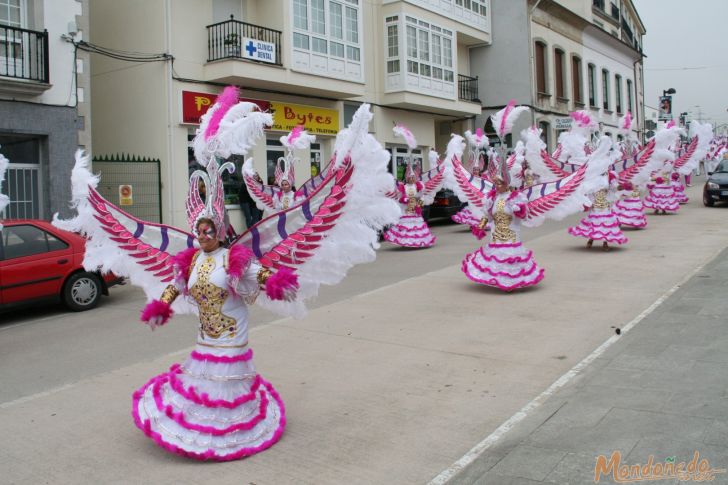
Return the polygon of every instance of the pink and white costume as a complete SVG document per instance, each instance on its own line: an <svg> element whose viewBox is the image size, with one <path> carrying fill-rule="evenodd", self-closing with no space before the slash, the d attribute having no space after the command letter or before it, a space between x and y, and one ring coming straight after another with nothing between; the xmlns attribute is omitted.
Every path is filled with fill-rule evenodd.
<svg viewBox="0 0 728 485"><path fill-rule="evenodd" d="M175 289L191 298L199 308L200 321L197 345L184 363L173 365L168 371L154 377L133 394L133 415L135 424L156 443L169 451L194 458L226 461L248 456L268 448L280 439L286 424L284 404L276 390L256 372L248 342L248 303L254 302L260 289L257 276L262 267L254 259L251 251L239 244L230 250L221 247L210 253L194 249L186 250L189 254L177 257ZM231 274L229 260L235 259L244 266L237 276ZM186 268L182 261L189 261L193 263Z"/></svg>
<svg viewBox="0 0 728 485"><path fill-rule="evenodd" d="M644 212L644 205L642 201L641 195L638 189L635 189L625 195L616 202L614 206L614 211L621 226L636 228L643 228L647 226L647 219Z"/></svg>
<svg viewBox="0 0 728 485"><path fill-rule="evenodd" d="M675 199L679 204L687 204L689 201L689 199L685 193L685 185L680 181L679 174L676 172L672 174L672 185L674 193Z"/></svg>
<svg viewBox="0 0 728 485"><path fill-rule="evenodd" d="M569 234L591 240L603 241L608 243L625 244L628 240L621 231L619 222L616 215L612 210L607 189L600 189L593 196L593 202L587 217L581 220L577 226L568 228Z"/></svg>
<svg viewBox="0 0 728 485"><path fill-rule="evenodd" d="M647 185L649 192L644 201L645 208L651 209L656 211L671 212L677 212L679 208L679 204L676 198L674 188L671 181L671 174L669 169L662 171L653 178L653 182Z"/></svg>
<svg viewBox="0 0 728 485"><path fill-rule="evenodd" d="M399 219L398 223L389 228L384 234L384 239L393 244L404 247L417 248L428 248L435 244L436 238L431 232L427 224L422 217L421 202L421 198L424 187L423 182L417 182L413 184L406 184L398 183L397 187L399 194L399 201L404 207L403 214Z"/></svg>
<svg viewBox="0 0 728 485"><path fill-rule="evenodd" d="M498 195L494 189L488 193L484 203L484 209L492 221L491 241L472 253L467 254L461 265L462 272L472 281L510 292L516 289L536 285L544 278L544 270L538 266L533 258L533 253L522 245L520 237L521 220L527 216L527 198L520 192L506 192Z"/></svg>

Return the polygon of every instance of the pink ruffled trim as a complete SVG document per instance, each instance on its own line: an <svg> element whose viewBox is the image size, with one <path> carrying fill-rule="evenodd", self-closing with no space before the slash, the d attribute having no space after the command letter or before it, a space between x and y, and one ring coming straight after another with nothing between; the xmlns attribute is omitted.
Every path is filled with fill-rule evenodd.
<svg viewBox="0 0 728 485"><path fill-rule="evenodd" d="M523 268L514 274L509 273L505 271L494 271L486 267L482 266L476 262L473 254L469 254L464 262L468 262L472 264L475 268L482 272L487 273L494 277L507 277L512 279L524 277L529 276L535 272L539 268L534 261L529 269Z"/></svg>
<svg viewBox="0 0 728 485"><path fill-rule="evenodd" d="M390 228L388 232L392 231L404 233L411 232L416 232L429 231L429 226L425 223L419 226L409 227L403 225L397 224Z"/></svg>
<svg viewBox="0 0 728 485"><path fill-rule="evenodd" d="M405 240L401 239L387 231L384 235L385 240L394 244L406 247L421 248L434 246L436 239L435 235L430 235L424 239L414 240Z"/></svg>
<svg viewBox="0 0 728 485"><path fill-rule="evenodd" d="M645 219L638 222L625 219L624 220L620 219L620 221L621 225L636 228L643 228L647 226L647 220Z"/></svg>
<svg viewBox="0 0 728 485"><path fill-rule="evenodd" d="M248 361L252 359L253 355L252 349L248 349L245 353L239 355L233 356L217 356L212 354L202 353L195 350L189 355L193 360L210 362L217 363L224 363L228 364L232 363Z"/></svg>
<svg viewBox="0 0 728 485"><path fill-rule="evenodd" d="M589 216L589 218L583 219L580 221L580 225L576 227L583 226L591 227L610 228L614 228L619 226L618 222L606 223L600 223L589 220L593 216ZM616 219L616 215L612 214L608 217ZM583 230L585 228L580 228Z"/></svg>
<svg viewBox="0 0 728 485"><path fill-rule="evenodd" d="M182 371L179 369L173 370L171 369L169 373L169 383L171 388L181 396L195 404L209 408L216 408L221 407L229 409L233 409L255 398L257 391L261 384L261 379L260 375L256 375L250 388L250 391L237 397L233 400L215 399L210 399L208 393L198 393L194 386L185 389L184 385L177 379L177 375Z"/></svg>
<svg viewBox="0 0 728 485"><path fill-rule="evenodd" d="M486 280L470 274L465 261L464 260L461 269L466 276L471 280L477 283L484 284L484 285L496 287L504 291L509 292L513 291L517 289L536 285L544 278L545 274L544 269L540 269L536 278L530 281L521 281L512 285L503 285L495 278L488 279Z"/></svg>
<svg viewBox="0 0 728 485"><path fill-rule="evenodd" d="M626 244L629 240L620 231L616 234L602 232L597 230L591 231L587 231L581 228L570 227L568 230L569 234L579 237L595 240L600 240L612 243L620 244Z"/></svg>
<svg viewBox="0 0 728 485"><path fill-rule="evenodd" d="M487 255L483 250L483 248L479 248L478 252L483 259L487 261L495 261L498 263L505 263L509 264L518 263L524 263L529 261L533 256L532 250L528 250L528 253L524 256L515 256L507 257L502 259L494 255Z"/></svg>
<svg viewBox="0 0 728 485"><path fill-rule="evenodd" d="M488 244L488 247L495 248L514 248L521 247L522 243L521 242L511 243L494 243L492 242Z"/></svg>
<svg viewBox="0 0 728 485"><path fill-rule="evenodd" d="M233 453L225 455L218 455L213 449L209 449L204 453L197 453L185 450L173 444L166 442L161 434L151 429L151 422L149 419L141 420L138 411L139 401L147 387L153 382L154 378L144 386L133 394L133 404L132 415L136 426L158 445L169 452L183 456L199 460L204 460L229 461L238 459L258 453L270 447L278 441L284 432L286 424L285 409L284 403L277 392L271 384L261 378L262 383L270 395L276 400L281 412L281 418L278 427L271 438L255 447L249 447L243 448Z"/></svg>
<svg viewBox="0 0 728 485"><path fill-rule="evenodd" d="M235 424L222 429L188 422L185 418L183 412L174 412L172 405L164 405L161 393L161 386L169 381L168 376L165 375L156 377L152 385L152 392L155 404L158 410L181 426L186 429L216 436L222 436L239 431L246 431L251 429L264 420L267 414L268 397L266 393L260 392L260 402L257 415L248 421Z"/></svg>

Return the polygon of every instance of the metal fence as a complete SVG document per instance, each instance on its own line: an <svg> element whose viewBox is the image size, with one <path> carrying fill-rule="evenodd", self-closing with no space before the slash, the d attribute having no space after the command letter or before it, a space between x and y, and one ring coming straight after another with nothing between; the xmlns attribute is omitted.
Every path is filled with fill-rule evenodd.
<svg viewBox="0 0 728 485"><path fill-rule="evenodd" d="M478 77L472 77L460 74L458 74L458 96L460 100L470 101L479 103L480 101L478 94Z"/></svg>
<svg viewBox="0 0 728 485"><path fill-rule="evenodd" d="M208 62L228 58L243 58L243 51L246 47L243 43L243 38L249 38L275 45L275 63L269 63L281 66L281 31L239 21L233 19L233 15L228 21L221 22L207 26L208 36ZM254 62L259 62L253 59L245 59Z"/></svg>
<svg viewBox="0 0 728 485"><path fill-rule="evenodd" d="M121 154L121 155L99 157L93 159L93 172L100 175L98 191L103 197L126 212L144 221L162 223L160 160L156 159L150 159Z"/></svg>
<svg viewBox="0 0 728 485"><path fill-rule="evenodd" d="M48 34L47 30L42 32L0 25L0 76L49 83L49 77Z"/></svg>

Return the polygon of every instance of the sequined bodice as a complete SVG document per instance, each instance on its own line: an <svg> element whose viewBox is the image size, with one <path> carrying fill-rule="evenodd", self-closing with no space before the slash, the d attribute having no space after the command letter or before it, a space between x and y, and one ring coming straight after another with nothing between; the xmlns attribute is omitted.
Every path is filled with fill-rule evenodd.
<svg viewBox="0 0 728 485"><path fill-rule="evenodd" d="M505 212L505 207L506 199L501 197L495 204L495 209L493 213L494 228L492 236L493 241L499 243L512 243L517 242L516 232L509 228L513 217Z"/></svg>
<svg viewBox="0 0 728 485"><path fill-rule="evenodd" d="M281 199L281 201L282 209L285 210L289 208L291 200L291 197L290 197L285 194L284 194Z"/></svg>
<svg viewBox="0 0 728 485"><path fill-rule="evenodd" d="M415 187L411 186L406 186L406 192L408 200L406 211L407 214L414 214L418 203L418 199L416 197L417 192Z"/></svg>
<svg viewBox="0 0 728 485"><path fill-rule="evenodd" d="M527 187L534 185L534 176L532 173L528 172L527 172L525 176L525 181L524 185Z"/></svg>
<svg viewBox="0 0 728 485"><path fill-rule="evenodd" d="M611 206L607 198L607 189L601 189L596 192L594 199L593 208L598 209L607 209Z"/></svg>
<svg viewBox="0 0 728 485"><path fill-rule="evenodd" d="M214 285L210 280L210 276L216 266L215 259L211 256L201 253L199 258L205 258L197 268L197 280L190 289L189 293L196 301L199 309L200 327L200 334L201 338L207 337L217 339L223 336L233 338L236 332L236 320L222 313L222 309L229 293L226 289Z"/></svg>

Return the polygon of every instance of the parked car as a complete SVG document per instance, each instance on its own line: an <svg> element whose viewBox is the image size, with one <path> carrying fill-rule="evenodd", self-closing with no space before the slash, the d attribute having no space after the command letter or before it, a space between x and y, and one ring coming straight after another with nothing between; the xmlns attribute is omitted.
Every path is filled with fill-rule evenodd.
<svg viewBox="0 0 728 485"><path fill-rule="evenodd" d="M462 209L467 204L460 201L453 191L447 189L443 189L436 193L433 203L429 206L427 206L423 212L423 216L425 220L443 217L450 218Z"/></svg>
<svg viewBox="0 0 728 485"><path fill-rule="evenodd" d="M45 300L60 300L72 311L81 311L93 308L98 304L102 294L108 295L108 288L123 281L113 274L102 275L97 272L87 272L83 267L85 240L79 235L59 229L45 221L25 219L3 221L3 228L0 232L0 309Z"/></svg>
<svg viewBox="0 0 728 485"><path fill-rule="evenodd" d="M714 172L708 172L708 179L705 184L703 192L703 202L705 206L712 207L716 201L728 201L728 159L723 159L717 166Z"/></svg>

